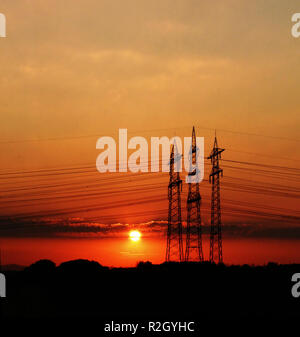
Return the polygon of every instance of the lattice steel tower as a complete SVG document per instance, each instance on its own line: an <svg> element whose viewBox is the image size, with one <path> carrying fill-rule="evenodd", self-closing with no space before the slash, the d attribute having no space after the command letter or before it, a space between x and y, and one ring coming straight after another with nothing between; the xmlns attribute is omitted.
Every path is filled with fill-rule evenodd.
<svg viewBox="0 0 300 337"><path fill-rule="evenodd" d="M214 146L209 157L206 159L211 159L212 169L209 178L210 183L212 183L211 208L211 221L210 244L210 262L223 263L222 244L222 229L221 216L220 193L220 173L223 177L223 170L219 166L219 160L221 157L221 153L226 149L219 148L218 145L216 136L215 134Z"/></svg>
<svg viewBox="0 0 300 337"><path fill-rule="evenodd" d="M170 173L169 171L170 179L168 189L169 208L168 215L167 243L166 254L166 261L178 261L180 262L184 260L183 254L182 231L181 208L181 201L182 181L179 172L175 172L174 167L174 162L180 159L181 155L178 154L176 145L173 144L170 157Z"/></svg>
<svg viewBox="0 0 300 337"><path fill-rule="evenodd" d="M186 247L185 257L185 261L203 261L202 239L201 216L200 209L201 199L198 182L190 182L188 187L187 210ZM189 177L196 176L198 173L196 164L199 153L197 150L196 137L195 133L195 129L193 126L192 136L192 140L190 156L190 165L195 168L188 173Z"/></svg>

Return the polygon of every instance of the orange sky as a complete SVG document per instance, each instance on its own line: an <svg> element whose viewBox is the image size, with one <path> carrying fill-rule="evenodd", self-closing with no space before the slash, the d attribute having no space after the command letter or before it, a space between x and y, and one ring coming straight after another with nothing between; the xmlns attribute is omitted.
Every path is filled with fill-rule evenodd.
<svg viewBox="0 0 300 337"><path fill-rule="evenodd" d="M128 238L118 239L105 239L101 240L89 239L21 239L12 239L0 240L3 248L2 253L2 263L6 265L17 263L24 266L29 265L40 259L50 259L57 264L70 260L77 259L84 259L95 260L106 266L128 266L133 267L140 261L150 261L156 264L164 262L165 256L165 238L147 239L142 237L141 242L132 242ZM280 263L299 263L300 259L299 249L299 241L295 240L236 239L225 240L223 246L225 264L266 264L270 261ZM204 258L208 259L209 246L209 241L204 239Z"/></svg>
<svg viewBox="0 0 300 337"><path fill-rule="evenodd" d="M2 199L0 206L0 236L58 236L87 236L108 235L102 227L108 224L120 224L114 235L122 235L125 226L137 227L151 235L161 234L167 218L167 174L100 174L94 165L100 150L96 150L97 138L104 135L117 138L118 128L127 128L130 136L179 136L191 136L192 125L196 126L197 136L205 137L205 155L209 154L216 128L220 146L226 148L221 164L224 169L222 184L222 200L225 235L235 236L299 238L299 132L300 40L291 36L291 15L299 10L298 1L237 1L217 2L185 0L146 1L142 0L96 1L47 0L29 1L3 0L0 10L7 18L7 38L0 40L0 130L0 191ZM209 224L210 186L205 180L201 185L203 223L206 229ZM182 205L185 210L186 189L184 185ZM206 181L210 168L208 161L205 165Z"/></svg>

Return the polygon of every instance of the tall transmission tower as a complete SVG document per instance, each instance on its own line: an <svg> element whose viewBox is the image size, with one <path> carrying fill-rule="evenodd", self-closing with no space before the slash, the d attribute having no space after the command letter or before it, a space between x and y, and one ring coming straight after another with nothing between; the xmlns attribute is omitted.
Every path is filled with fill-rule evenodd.
<svg viewBox="0 0 300 337"><path fill-rule="evenodd" d="M215 136L214 145L210 155L207 159L211 159L212 167L211 174L210 172L209 180L212 185L211 204L211 221L210 244L210 262L223 263L222 242L222 229L221 216L220 193L220 173L223 178L223 170L219 166L219 160L221 157L221 153L226 149L219 148L216 135Z"/></svg>
<svg viewBox="0 0 300 337"><path fill-rule="evenodd" d="M199 188L199 182L191 182L188 187L187 210L186 246L185 259L187 261L203 261L202 239L201 216L200 210L201 198ZM192 170L191 168L188 175L191 177L198 174L196 163L197 165L197 156L198 154L196 140L195 129L193 126L192 136L192 140L190 156L190 163L191 167L196 167Z"/></svg>
<svg viewBox="0 0 300 337"><path fill-rule="evenodd" d="M169 201L168 222L167 237L166 260L167 262L172 261L183 261L183 254L182 231L181 208L181 201L182 181L179 172L175 172L174 167L174 162L179 159L176 145L173 145L170 156L170 169L169 173L170 179L168 187L168 197Z"/></svg>

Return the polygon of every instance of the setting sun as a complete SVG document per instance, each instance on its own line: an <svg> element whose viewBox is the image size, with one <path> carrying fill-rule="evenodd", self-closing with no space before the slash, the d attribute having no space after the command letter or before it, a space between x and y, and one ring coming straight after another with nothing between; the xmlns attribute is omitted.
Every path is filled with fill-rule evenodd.
<svg viewBox="0 0 300 337"><path fill-rule="evenodd" d="M141 233L139 231L133 230L135 231L131 231L129 234L129 236L130 240L135 241L133 242L139 241L141 237Z"/></svg>

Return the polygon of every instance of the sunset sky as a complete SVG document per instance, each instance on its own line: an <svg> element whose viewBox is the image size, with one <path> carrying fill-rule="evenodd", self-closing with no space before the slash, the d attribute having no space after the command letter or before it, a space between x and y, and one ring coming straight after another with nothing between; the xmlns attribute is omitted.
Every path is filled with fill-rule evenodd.
<svg viewBox="0 0 300 337"><path fill-rule="evenodd" d="M235 243L237 238L250 241L253 248L266 241L275 254L266 253L267 248L258 248L256 253L245 254L245 262L262 263L267 259L299 262L300 227L299 223L300 171L299 129L300 119L300 40L291 36L292 14L300 11L299 1L261 0L248 1L154 0L1 0L0 12L5 14L7 22L7 38L0 38L0 201L0 242L7 263L29 263L47 255L38 248L33 248L26 259L21 255L48 239L50 257L61 262L62 258L83 257L105 260L108 265L124 265L140 260L163 262L168 203L167 196L168 173L120 173L101 174L96 169L96 140L102 136L111 136L118 140L118 128L127 128L129 137L173 136L190 137L194 124L197 136L205 138L205 156L209 155L216 131L220 147L226 148L221 165L224 170L221 193L224 228L224 261L243 263L242 259L234 260L239 251ZM204 234L209 233L210 209L209 161L205 161L205 181L200 185ZM138 229L143 237L136 243L127 240L130 229ZM141 249L142 253L120 248L119 241ZM187 189L184 185L182 198L184 226ZM104 237L109 241L99 243L101 251L95 253L95 239ZM83 245L72 243L73 238L82 239ZM61 242L65 242L68 251L62 252ZM130 261L123 258L124 253L131 256Z"/></svg>

